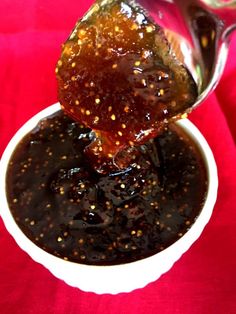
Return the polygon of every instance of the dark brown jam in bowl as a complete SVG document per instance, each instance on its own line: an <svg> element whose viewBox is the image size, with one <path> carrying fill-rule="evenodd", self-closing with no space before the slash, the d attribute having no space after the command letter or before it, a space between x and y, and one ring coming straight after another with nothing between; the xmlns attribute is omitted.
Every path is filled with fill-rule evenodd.
<svg viewBox="0 0 236 314"><path fill-rule="evenodd" d="M94 133L89 129L84 127L59 111L55 114L41 121L35 129L27 135L23 139L18 145L10 161L7 176L7 195L10 209L18 225L30 240L46 251L63 259L85 264L102 265L111 265L131 262L154 254L164 249L176 241L190 228L201 210L205 197L207 182L205 165L197 148L181 128L175 125L171 125L157 138L141 146L129 148L132 161L129 167L124 170L110 173L105 175L95 172L87 160L84 149L93 139Z"/></svg>

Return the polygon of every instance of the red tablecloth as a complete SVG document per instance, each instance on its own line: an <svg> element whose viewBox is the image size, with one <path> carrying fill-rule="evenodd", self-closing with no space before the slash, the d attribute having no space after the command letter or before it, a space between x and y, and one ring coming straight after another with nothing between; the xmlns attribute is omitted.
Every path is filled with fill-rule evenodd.
<svg viewBox="0 0 236 314"><path fill-rule="evenodd" d="M236 150L235 146L236 134L236 37L233 38L228 63L222 80L215 93L199 108L190 117L206 137L215 155L219 172L219 193L213 216L200 238L191 248L174 266L171 270L157 281L144 288L131 293L114 296L106 295L99 296L92 293L86 293L68 286L63 282L55 278L44 268L30 259L28 255L19 249L15 242L6 230L0 218L0 314L11 313L83 313L140 314L160 313L199 314L220 313L225 314L236 313L236 207ZM54 68L60 53L60 45L66 39L76 20L88 8L92 1L36 0L0 0L0 154L17 129L29 118L43 108L57 101L56 85Z"/></svg>

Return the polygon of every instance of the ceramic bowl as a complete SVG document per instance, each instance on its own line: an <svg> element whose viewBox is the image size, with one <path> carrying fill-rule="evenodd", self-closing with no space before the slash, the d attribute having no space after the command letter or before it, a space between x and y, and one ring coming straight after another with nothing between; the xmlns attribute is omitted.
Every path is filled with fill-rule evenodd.
<svg viewBox="0 0 236 314"><path fill-rule="evenodd" d="M190 247L199 237L211 217L217 194L218 183L217 168L212 152L203 136L197 128L187 118L176 122L193 140L199 148L206 166L208 179L207 195L202 210L194 223L184 235L174 243L159 253L147 258L133 262L119 265L109 266L94 266L84 265L64 260L48 253L33 243L21 230L16 223L9 208L6 196L6 175L8 164L12 154L20 140L36 126L40 120L60 110L59 104L57 103L40 112L23 125L11 140L2 156L0 164L0 182L1 204L0 213L7 229L21 248L30 255L33 260L41 264L45 267L55 276L64 281L69 285L76 287L84 291L94 292L98 294L108 293L115 294L122 292L129 292L136 289L144 287L149 283L155 281L163 274L169 270L173 265Z"/></svg>

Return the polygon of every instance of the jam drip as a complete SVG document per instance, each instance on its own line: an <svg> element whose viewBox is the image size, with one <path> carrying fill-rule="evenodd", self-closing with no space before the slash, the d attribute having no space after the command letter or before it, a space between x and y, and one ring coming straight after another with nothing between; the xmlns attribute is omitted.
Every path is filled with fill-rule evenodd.
<svg viewBox="0 0 236 314"><path fill-rule="evenodd" d="M197 97L196 85L188 71L174 56L162 29L149 18L143 8L136 5L134 1L105 1L96 1L82 20L78 21L71 35L64 45L56 70L59 87L59 99L63 109L76 120L82 122L93 130L93 142L86 148L86 152L97 171L104 172L128 166L130 162L129 153L130 147L142 144L159 133L167 123L181 117L181 115L189 110Z"/></svg>

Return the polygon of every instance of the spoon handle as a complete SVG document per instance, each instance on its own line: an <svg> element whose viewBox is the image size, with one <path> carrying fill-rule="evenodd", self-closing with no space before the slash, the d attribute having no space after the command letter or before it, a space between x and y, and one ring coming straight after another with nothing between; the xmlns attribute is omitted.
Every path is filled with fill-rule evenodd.
<svg viewBox="0 0 236 314"><path fill-rule="evenodd" d="M213 8L230 8L235 9L236 7L236 1L234 0L229 1L217 0L200 0L209 6Z"/></svg>

